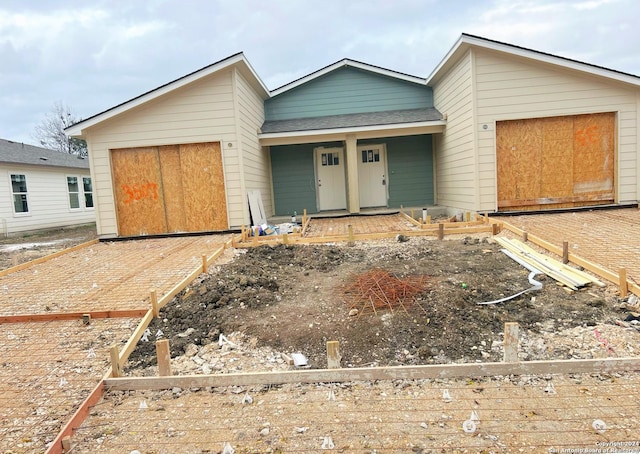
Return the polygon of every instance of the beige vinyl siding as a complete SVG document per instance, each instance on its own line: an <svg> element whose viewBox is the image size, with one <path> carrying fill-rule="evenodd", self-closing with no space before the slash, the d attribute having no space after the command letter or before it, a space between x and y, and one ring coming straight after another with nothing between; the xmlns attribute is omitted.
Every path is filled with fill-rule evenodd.
<svg viewBox="0 0 640 454"><path fill-rule="evenodd" d="M271 194L270 176L268 154L259 144L257 132L264 122L264 101L255 91L241 73L236 70L236 86L238 117L238 134L242 155L242 166L245 191L260 190L265 211L268 216L273 215L273 204ZM245 196L237 208L242 210L244 224L249 224L248 201ZM232 224L233 227L239 227L241 224Z"/></svg>
<svg viewBox="0 0 640 454"><path fill-rule="evenodd" d="M209 142L221 142L228 207L242 200L242 195L238 165L238 142L236 133L233 94L232 70L228 70L204 78L133 109L88 129L87 138L92 147L89 154L94 175L94 190L96 194L96 202L98 234L102 236L116 236L118 232L110 166L109 149ZM229 216L230 226L242 222L237 212L234 217Z"/></svg>
<svg viewBox="0 0 640 454"><path fill-rule="evenodd" d="M95 221L95 208L84 208L84 197L81 186L83 177L90 177L88 169L66 168L59 168L39 166L0 164L0 236L35 230L91 223ZM28 203L29 214L14 214L10 174L21 174L26 176ZM80 209L70 209L67 184L67 176L78 177L80 188Z"/></svg>
<svg viewBox="0 0 640 454"><path fill-rule="evenodd" d="M475 174L476 170L473 123L473 115L472 68L471 53L467 53L434 87L434 105L442 113L447 115L446 133L435 136L436 150L435 154L436 164L436 192L437 204L462 209L474 209L476 179Z"/></svg>
<svg viewBox="0 0 640 454"><path fill-rule="evenodd" d="M480 203L479 210L496 210L495 121L608 112L617 112L617 201L623 203L637 200L638 194L638 111L637 90L618 82L542 63L534 63L525 59L481 49L474 50L477 122L474 126L478 136Z"/></svg>

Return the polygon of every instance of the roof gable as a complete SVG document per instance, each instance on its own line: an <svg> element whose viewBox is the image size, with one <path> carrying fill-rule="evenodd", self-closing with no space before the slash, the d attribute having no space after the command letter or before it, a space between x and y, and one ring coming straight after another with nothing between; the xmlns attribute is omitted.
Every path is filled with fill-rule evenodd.
<svg viewBox="0 0 640 454"><path fill-rule="evenodd" d="M286 86L272 92L272 97L265 101L265 116L268 121L281 120L386 111L426 108L433 107L433 100L431 88L426 86L423 79L410 76L397 77L390 71L372 70L364 64L353 65L344 60L338 65L331 65L330 70L321 70Z"/></svg>
<svg viewBox="0 0 640 454"><path fill-rule="evenodd" d="M18 164L22 164L52 167L63 167L70 168L89 169L89 161L77 156L27 144L14 142L0 138L0 163Z"/></svg>
<svg viewBox="0 0 640 454"><path fill-rule="evenodd" d="M82 136L84 130L103 122L141 105L157 99L166 94L204 78L220 71L234 67L240 71L258 93L265 99L269 96L268 90L264 84L255 72L242 52L240 52L217 62L195 71L145 93L79 122L67 128L65 131L68 135L73 137Z"/></svg>
<svg viewBox="0 0 640 454"><path fill-rule="evenodd" d="M419 84L425 84L425 79L396 71L345 58L339 61L320 69L271 91L271 96L277 96L285 92L316 79L343 67L351 67L393 78Z"/></svg>
<svg viewBox="0 0 640 454"><path fill-rule="evenodd" d="M468 34L463 33L458 40L432 72L426 80L427 85L433 85L470 49L476 47L501 52L510 55L528 59L536 62L549 64L618 81L640 87L640 77L634 75L579 61L506 43Z"/></svg>

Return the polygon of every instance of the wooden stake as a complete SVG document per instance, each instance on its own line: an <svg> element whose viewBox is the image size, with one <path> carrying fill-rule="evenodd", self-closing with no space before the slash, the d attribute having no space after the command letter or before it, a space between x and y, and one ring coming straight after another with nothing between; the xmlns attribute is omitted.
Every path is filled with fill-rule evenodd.
<svg viewBox="0 0 640 454"><path fill-rule="evenodd" d="M437 236L439 240L443 240L444 236L444 224L440 223L439 222L438 229L438 236Z"/></svg>
<svg viewBox="0 0 640 454"><path fill-rule="evenodd" d="M517 322L506 322L504 328L504 362L518 362L519 331L519 326Z"/></svg>
<svg viewBox="0 0 640 454"><path fill-rule="evenodd" d="M431 224L431 215L427 215L425 224Z"/></svg>
<svg viewBox="0 0 640 454"><path fill-rule="evenodd" d="M82 316L82 320L84 325L90 325L91 321L91 314L83 314Z"/></svg>
<svg viewBox="0 0 640 454"><path fill-rule="evenodd" d="M203 273L205 273L205 275L208 271L208 267L207 258L206 254L202 254L202 265Z"/></svg>
<svg viewBox="0 0 640 454"><path fill-rule="evenodd" d="M569 245L568 241L563 241L562 252L562 260L563 264L565 264L569 263Z"/></svg>
<svg viewBox="0 0 640 454"><path fill-rule="evenodd" d="M284 353L281 353L282 360L283 359L286 363L288 365L294 365L294 362L292 358L288 355Z"/></svg>
<svg viewBox="0 0 640 454"><path fill-rule="evenodd" d="M496 236L499 232L498 224L497 223L493 223L495 224L492 224L492 235Z"/></svg>
<svg viewBox="0 0 640 454"><path fill-rule="evenodd" d="M259 230L255 229L254 228L253 233L252 242L253 246L257 246L258 244L258 242Z"/></svg>
<svg viewBox="0 0 640 454"><path fill-rule="evenodd" d="M525 241L525 244L528 240L528 233L525 231L522 232L522 237L524 243Z"/></svg>
<svg viewBox="0 0 640 454"><path fill-rule="evenodd" d="M307 217L307 212L306 208L303 209L302 226L304 227L306 225Z"/></svg>
<svg viewBox="0 0 640 454"><path fill-rule="evenodd" d="M353 228L351 224L349 224L348 227L348 246L353 246L355 245L355 241L353 232Z"/></svg>
<svg viewBox="0 0 640 454"><path fill-rule="evenodd" d="M61 442L62 444L62 449L66 452L70 451L71 449L71 436L68 435L64 437Z"/></svg>
<svg viewBox="0 0 640 454"><path fill-rule="evenodd" d="M289 244L289 240L288 235L287 233L283 233L282 236L283 244L287 245Z"/></svg>
<svg viewBox="0 0 640 454"><path fill-rule="evenodd" d="M465 212L465 220L466 222L470 222L471 218L471 213L469 212Z"/></svg>
<svg viewBox="0 0 640 454"><path fill-rule="evenodd" d="M155 289L154 288L151 292L150 298L152 309L153 317L158 319L159 315L159 308L157 298L157 294Z"/></svg>
<svg viewBox="0 0 640 454"><path fill-rule="evenodd" d="M329 369L339 369L340 367L341 356L339 350L339 341L327 341L326 345L327 351L327 364Z"/></svg>
<svg viewBox="0 0 640 454"><path fill-rule="evenodd" d="M414 219L415 219L414 213L414 209L411 209L411 218Z"/></svg>
<svg viewBox="0 0 640 454"><path fill-rule="evenodd" d="M112 377L116 378L121 377L122 373L119 361L119 353L117 344L114 344L110 350L110 355L112 370Z"/></svg>
<svg viewBox="0 0 640 454"><path fill-rule="evenodd" d="M156 347L158 366L159 376L171 376L172 374L171 370L169 340L164 339L156 341Z"/></svg>
<svg viewBox="0 0 640 454"><path fill-rule="evenodd" d="M620 296L621 298L625 298L628 294L627 273L627 272L625 268L620 268L619 273L619 280Z"/></svg>

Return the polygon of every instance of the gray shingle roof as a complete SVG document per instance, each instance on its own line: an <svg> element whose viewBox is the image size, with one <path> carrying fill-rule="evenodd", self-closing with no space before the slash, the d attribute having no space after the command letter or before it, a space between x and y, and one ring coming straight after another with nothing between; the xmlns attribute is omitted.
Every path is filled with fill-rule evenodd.
<svg viewBox="0 0 640 454"><path fill-rule="evenodd" d="M413 123L431 121L439 121L443 119L442 115L436 108L423 108L417 109L348 114L285 120L266 121L262 126L261 133L276 133L330 129L387 125Z"/></svg>
<svg viewBox="0 0 640 454"><path fill-rule="evenodd" d="M24 164L54 167L61 167L85 169L89 169L89 162L85 159L79 159L77 156L31 145L0 139L0 163Z"/></svg>

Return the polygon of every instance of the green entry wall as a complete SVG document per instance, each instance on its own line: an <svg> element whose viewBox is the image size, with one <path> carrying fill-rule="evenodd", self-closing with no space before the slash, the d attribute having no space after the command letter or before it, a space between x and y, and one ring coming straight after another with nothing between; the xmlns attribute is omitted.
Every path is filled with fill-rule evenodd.
<svg viewBox="0 0 640 454"><path fill-rule="evenodd" d="M301 215L306 207L308 213L317 213L313 150L318 144L303 144L297 145L271 146L270 150L271 156L272 179L274 194L275 214L279 216L292 215L294 211Z"/></svg>
<svg viewBox="0 0 640 454"><path fill-rule="evenodd" d="M398 208L402 205L406 207L417 207L434 204L433 154L432 135L419 135L358 141L358 144L375 143L385 143L387 152L389 194L388 207Z"/></svg>
<svg viewBox="0 0 640 454"><path fill-rule="evenodd" d="M398 208L402 205L406 207L419 207L434 204L433 156L432 135L421 135L358 141L358 144L377 143L386 143L387 154L389 196L388 207ZM313 150L317 147L344 147L342 142L276 146L270 147L275 209L276 216L289 216L295 211L300 215L306 207L308 213L317 213Z"/></svg>
<svg viewBox="0 0 640 454"><path fill-rule="evenodd" d="M330 115L347 114L433 107L433 95L431 87L401 80L350 67L345 67L333 71L323 76L276 96L270 98L265 101L265 115L267 120L282 120L296 118L318 117Z"/></svg>

